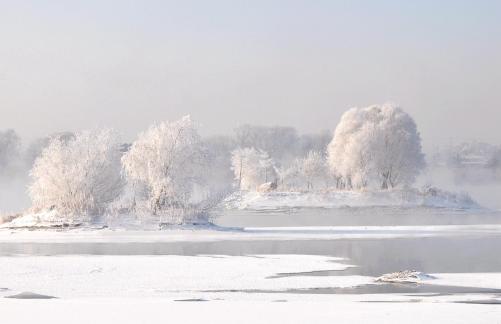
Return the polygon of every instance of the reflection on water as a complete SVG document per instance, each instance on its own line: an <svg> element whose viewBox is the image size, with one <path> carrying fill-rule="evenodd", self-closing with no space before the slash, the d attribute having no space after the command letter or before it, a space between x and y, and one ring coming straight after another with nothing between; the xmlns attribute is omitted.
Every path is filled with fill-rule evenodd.
<svg viewBox="0 0 501 324"><path fill-rule="evenodd" d="M339 273L327 273L327 275L354 274L376 276L386 273L409 269L431 273L446 272L501 272L501 258L499 258L499 248L501 244L501 235L497 236L467 236L443 238L443 237L393 239L308 240L302 241L240 241L148 243L0 243L0 255L16 255L20 254L39 255L91 254L96 255L192 255L207 254L230 255L268 254L301 254L324 255L347 258L347 263L359 266Z"/></svg>
<svg viewBox="0 0 501 324"><path fill-rule="evenodd" d="M316 208L289 209L271 212L267 211L233 210L222 210L216 224L223 226L251 227L278 226L358 226L427 225L496 224L501 224L501 212L486 210L459 210L440 208L366 207L346 207L330 209Z"/></svg>
<svg viewBox="0 0 501 324"><path fill-rule="evenodd" d="M339 288L325 288L303 289L296 289L286 290L285 293L298 294L388 294L392 293L405 294L420 294L424 297L432 297L449 295L454 294L487 294L491 295L496 294L501 294L501 289L491 289L471 287L464 287L446 286L423 284L401 284L385 283L383 284L370 284L353 287ZM246 290L245 293L283 293L284 291L249 290L248 290ZM229 292L223 290L221 291L208 291L211 292Z"/></svg>
<svg viewBox="0 0 501 324"><path fill-rule="evenodd" d="M133 243L0 243L0 255L183 255L215 254L220 255L285 254L323 255L346 258L345 262L357 266L343 271L319 271L311 273L287 274L282 275L306 276L311 275L336 276L355 275L378 276L388 273L404 270L415 270L427 273L456 272L501 272L501 259L498 254L501 243L501 233L497 235L478 235L450 237L405 238L383 239L357 239L278 241L163 242ZM501 213L482 211L470 211L435 209L371 208L342 208L340 209L324 209L294 210L278 213L263 213L244 211L225 211L217 223L222 226L278 226L397 225L501 224ZM331 288L310 290L290 291L296 293L333 293L346 294L379 293L501 293L500 290L426 285L398 284L376 284L350 288Z"/></svg>

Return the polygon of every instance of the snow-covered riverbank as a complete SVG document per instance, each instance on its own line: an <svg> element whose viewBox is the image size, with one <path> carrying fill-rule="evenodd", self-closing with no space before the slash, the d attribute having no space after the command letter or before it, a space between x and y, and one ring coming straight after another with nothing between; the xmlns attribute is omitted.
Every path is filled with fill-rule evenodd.
<svg viewBox="0 0 501 324"><path fill-rule="evenodd" d="M224 200L224 206L229 209L271 210L289 208L325 208L354 207L395 206L408 208L413 207L451 208L456 209L476 209L480 207L467 193L454 193L432 188L426 189L388 190L380 191L334 191L312 192L253 192L247 191L235 192Z"/></svg>

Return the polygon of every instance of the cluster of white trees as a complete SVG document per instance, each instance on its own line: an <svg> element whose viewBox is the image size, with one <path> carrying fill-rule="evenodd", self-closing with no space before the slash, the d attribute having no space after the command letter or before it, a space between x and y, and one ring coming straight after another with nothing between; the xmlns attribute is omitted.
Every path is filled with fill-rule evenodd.
<svg viewBox="0 0 501 324"><path fill-rule="evenodd" d="M360 189L369 187L384 189L410 185L425 166L425 161L421 146L421 140L414 120L400 108L390 103L362 108L352 108L343 115L335 131L334 136L324 151L309 151L305 156L294 159L286 163L276 163L266 151L252 147L235 150L232 155L232 169L240 190L256 190L263 182L276 181L280 190L310 190L332 186L338 189ZM245 128L240 132L248 135L249 129Z"/></svg>
<svg viewBox="0 0 501 324"><path fill-rule="evenodd" d="M203 185L205 160L200 138L192 120L188 116L174 122L165 122L151 126L147 131L139 135L138 139L130 146L124 146L112 130L96 130L77 133L70 138L54 137L37 159L31 172L33 181L29 189L35 209L55 209L62 214L72 217L93 217L106 213L111 204L122 198L125 192L131 194L132 198L128 204L120 207L130 212L147 212L153 215L181 211L189 209L193 210L192 195L197 185ZM177 219L178 223L184 219Z"/></svg>
<svg viewBox="0 0 501 324"><path fill-rule="evenodd" d="M495 169L499 167L499 158L501 155L501 146L497 146L487 143L475 141L469 141L450 146L446 149L442 150L445 156L443 158L443 163L448 165L449 167L458 168L464 167L479 168L486 168Z"/></svg>
<svg viewBox="0 0 501 324"><path fill-rule="evenodd" d="M305 157L296 158L282 167L277 167L277 163L270 156L267 152L252 147L250 148L241 148L235 149L232 153L231 168L234 173L234 178L237 188L241 190L254 191L277 189L286 191L295 190L311 190L322 187L327 187L331 178L327 168L326 160L323 154L317 151L309 151Z"/></svg>
<svg viewBox="0 0 501 324"><path fill-rule="evenodd" d="M454 143L452 142L446 145L436 146L431 156L429 163L431 168L447 168L453 177L453 180L458 184L482 184L495 183L501 181L501 145L495 145L488 143L477 141L465 141L467 142Z"/></svg>
<svg viewBox="0 0 501 324"><path fill-rule="evenodd" d="M32 181L29 190L35 209L56 209L63 214L92 216L106 213L111 207L123 209L128 213L143 212L153 215L161 215L177 210L193 209L216 192L228 190L232 186L239 190L315 190L333 188L354 190L369 187L384 189L411 184L425 165L419 134L414 120L396 105L385 105L351 109L345 113L331 138L324 133L317 135L299 136L294 129L285 127L258 127L246 125L236 129L234 137L222 136L202 139L189 115L175 122L164 122L153 125L130 144L123 144L113 130L95 130L76 133L59 133L32 144L28 151L33 156ZM16 146L16 135L0 133L0 167L5 164L4 153Z"/></svg>

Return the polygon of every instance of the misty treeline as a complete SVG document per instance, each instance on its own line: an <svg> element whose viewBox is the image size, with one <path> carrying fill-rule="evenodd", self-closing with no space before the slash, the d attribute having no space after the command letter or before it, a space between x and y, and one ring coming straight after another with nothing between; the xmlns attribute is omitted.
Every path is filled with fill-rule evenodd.
<svg viewBox="0 0 501 324"><path fill-rule="evenodd" d="M476 141L470 141L457 144L451 144L441 147L436 148L431 156L430 161L433 165L444 166L455 168L467 168L471 167L491 169L495 169L501 167L501 145L496 145L488 143Z"/></svg>
<svg viewBox="0 0 501 324"><path fill-rule="evenodd" d="M470 141L457 144L450 144L440 147L435 148L429 159L431 167L438 169L445 168L452 172L454 182L458 184L489 184L501 181L501 145L497 145L476 141Z"/></svg>
<svg viewBox="0 0 501 324"><path fill-rule="evenodd" d="M131 143L124 143L116 131L109 129L96 129L75 133L70 132L53 134L23 147L19 136L12 130L0 132L0 177L4 179L29 174L31 178L28 189L34 212L53 210L66 217L81 217L89 219L105 214L124 215L155 215L170 223L197 223L207 221L208 211L232 191L311 191L375 189L380 190L411 186L426 164L421 147L421 138L414 120L399 107L389 104L349 109L342 117L334 132L322 131L315 134L299 134L294 128L244 125L236 128L233 134L202 138L198 132L196 123L188 116L176 121L156 123L142 133ZM498 147L486 163L491 168L500 169L500 151ZM450 160L458 160L451 155Z"/></svg>
<svg viewBox="0 0 501 324"><path fill-rule="evenodd" d="M5 184L15 178L30 176L28 190L33 206L32 211L57 210L62 216L90 218L107 213L138 213L169 216L163 220L170 222L196 222L205 220L209 210L230 192L236 190L234 175L231 164L232 153L239 148L249 146L261 152L268 152L273 158L273 168L288 164L295 159L306 155L311 151L324 151L332 136L330 131L322 131L316 134L300 134L292 127L268 127L245 125L237 127L231 135L221 135L202 138L198 133L196 125L188 116L176 121L157 123L144 132L132 143L123 142L118 133L110 129L94 129L75 133L69 132L55 133L24 145L14 130L0 132L0 180Z"/></svg>

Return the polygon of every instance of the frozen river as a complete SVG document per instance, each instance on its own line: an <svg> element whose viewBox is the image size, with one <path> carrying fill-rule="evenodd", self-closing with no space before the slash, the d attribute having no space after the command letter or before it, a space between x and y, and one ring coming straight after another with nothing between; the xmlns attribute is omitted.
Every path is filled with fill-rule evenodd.
<svg viewBox="0 0 501 324"><path fill-rule="evenodd" d="M312 255L342 258L339 262L356 266L338 270L321 269L306 272L274 273L278 277L288 276L295 277L376 277L388 273L405 270L415 270L427 273L501 273L501 259L498 254L501 243L501 232L463 232L459 235L443 235L378 238L364 237L330 239L326 238L312 239L234 239L230 237L214 240L195 240L169 241L168 235L162 240L112 241L82 240L58 242L43 239L3 241L0 245L0 257L29 256L187 256L210 255L233 256L262 255ZM326 226L332 227L355 226L362 233L372 227L403 226L411 227L455 225L460 229L462 225L501 224L500 212L435 209L363 208L342 208L338 209L302 209L274 212L238 211L225 211L216 222L223 227L244 227L265 228L280 225L282 229L287 228L284 224L296 228L315 226L319 228ZM500 287L462 287L442 285L414 284L375 284L367 282L350 287L337 287L286 289L290 293L331 294L444 293L448 294L463 293L501 294ZM265 288L251 292L267 292Z"/></svg>

